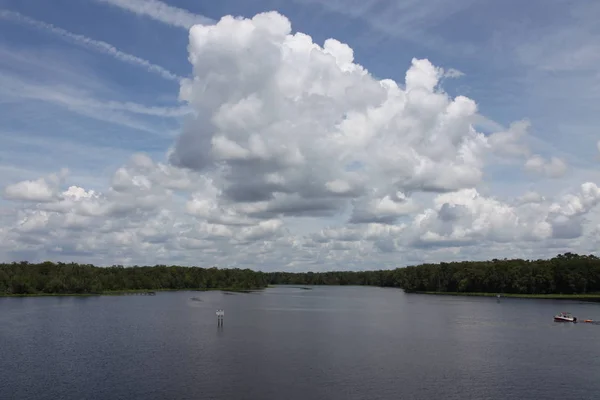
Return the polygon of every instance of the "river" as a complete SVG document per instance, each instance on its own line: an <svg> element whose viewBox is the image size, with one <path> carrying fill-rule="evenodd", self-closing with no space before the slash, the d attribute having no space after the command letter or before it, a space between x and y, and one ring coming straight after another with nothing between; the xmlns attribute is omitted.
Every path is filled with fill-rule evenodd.
<svg viewBox="0 0 600 400"><path fill-rule="evenodd" d="M600 304L566 301L464 297L405 294L402 290L367 287L312 287L311 291L295 287L276 286L262 292L231 294L219 292L160 292L155 296L119 296L0 298L0 399L259 399L328 399L337 400L360 399L521 399L600 399L600 325L555 323L552 316L566 310L581 318L600 319ZM218 328L215 310L225 309L224 325Z"/></svg>

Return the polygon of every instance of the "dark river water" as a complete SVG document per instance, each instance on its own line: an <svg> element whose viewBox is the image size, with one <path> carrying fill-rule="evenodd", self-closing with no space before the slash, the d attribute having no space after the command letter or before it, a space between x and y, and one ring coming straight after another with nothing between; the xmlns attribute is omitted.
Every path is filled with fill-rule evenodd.
<svg viewBox="0 0 600 400"><path fill-rule="evenodd" d="M402 290L362 287L316 287L310 291L292 287L274 287L259 293L229 295L219 292L171 292L148 296L0 298L0 399L8 399L332 399L508 399L600 399L600 325L552 322L554 313L568 310L581 319L600 319L600 304L539 300L456 297L405 294ZM225 310L224 327L218 327L215 312L219 307Z"/></svg>

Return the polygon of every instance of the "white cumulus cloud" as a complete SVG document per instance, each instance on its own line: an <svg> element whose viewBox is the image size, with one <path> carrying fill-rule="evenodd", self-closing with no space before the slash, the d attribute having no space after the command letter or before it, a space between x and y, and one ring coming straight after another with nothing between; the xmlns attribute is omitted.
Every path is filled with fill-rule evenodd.
<svg viewBox="0 0 600 400"><path fill-rule="evenodd" d="M264 216L296 214L302 207L308 215L339 211L347 206L344 200L361 198L355 206L366 206L370 201L381 202L398 192L426 191L443 192L476 185L481 179L485 155L489 147L488 139L471 126L477 111L476 102L463 96L451 98L437 87L445 71L426 60L414 60L403 85L391 80L377 80L363 67L355 63L352 48L331 38L321 46L303 33L292 34L290 22L276 12L257 14L253 19L224 18L213 26L195 25L190 30L190 60L193 65L194 78L182 82L180 96L195 111L196 117L189 120L171 153L171 161L176 165L204 172L218 165L227 169L221 180L224 199L234 202L263 202Z"/></svg>

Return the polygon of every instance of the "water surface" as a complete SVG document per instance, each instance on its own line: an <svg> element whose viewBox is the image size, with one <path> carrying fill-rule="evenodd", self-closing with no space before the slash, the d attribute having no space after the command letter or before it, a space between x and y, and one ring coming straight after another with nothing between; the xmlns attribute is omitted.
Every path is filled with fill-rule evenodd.
<svg viewBox="0 0 600 400"><path fill-rule="evenodd" d="M560 311L569 311L580 318L600 319L600 304L545 300L478 298L405 294L402 290L365 287L315 287L311 290L277 286L258 293L230 294L219 292L166 292L151 296L0 298L0 398L5 399L332 399L336 400L359 399L600 399L600 325L553 323L552 316ZM218 308L225 310L224 326L218 328L215 313Z"/></svg>

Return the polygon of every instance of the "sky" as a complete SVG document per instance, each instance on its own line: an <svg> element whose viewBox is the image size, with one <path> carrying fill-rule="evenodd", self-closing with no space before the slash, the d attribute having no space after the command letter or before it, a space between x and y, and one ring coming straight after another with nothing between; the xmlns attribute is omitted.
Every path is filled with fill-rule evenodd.
<svg viewBox="0 0 600 400"><path fill-rule="evenodd" d="M71 261L101 265L189 265L288 271L368 270L394 268L426 262L504 258L548 258L567 251L597 255L600 247L600 114L596 111L600 96L600 2L589 0L474 1L410 0L274 0L202 2L190 0L0 0L0 259L7 261Z"/></svg>

